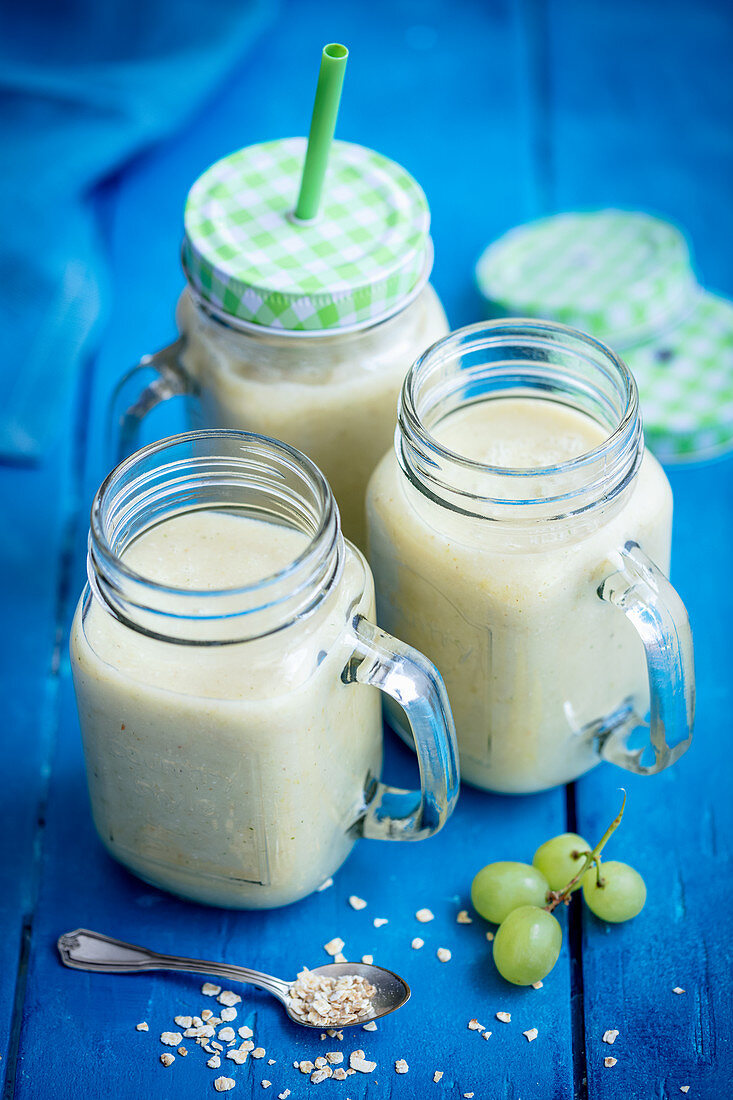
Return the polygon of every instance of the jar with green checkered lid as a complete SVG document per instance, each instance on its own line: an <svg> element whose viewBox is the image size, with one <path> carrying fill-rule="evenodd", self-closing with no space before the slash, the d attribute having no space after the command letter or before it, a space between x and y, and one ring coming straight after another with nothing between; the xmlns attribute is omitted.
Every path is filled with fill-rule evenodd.
<svg viewBox="0 0 733 1100"><path fill-rule="evenodd" d="M733 304L703 291L696 281L685 237L676 227L645 213L608 209L596 211L561 213L511 230L487 248L477 263L477 282L489 305L489 315L543 318L563 322L602 340L625 358L638 384L647 442L659 458L667 462L712 457L733 447Z"/></svg>
<svg viewBox="0 0 733 1100"><path fill-rule="evenodd" d="M429 207L421 187L401 166L369 148L341 141L332 144L318 216L302 222L293 213L306 150L306 140L292 137L249 146L214 163L192 186L185 209L182 260L187 283L176 310L180 338L170 347L144 359L118 389L113 408L116 459L134 448L141 416L156 403L174 394L189 393L194 427L242 428L285 441L309 455L327 476L340 507L345 535L363 547L364 499L369 475L393 439L398 393L409 366L421 352L449 330L443 309L428 281L432 265ZM139 396L141 370L155 373L144 398Z"/></svg>

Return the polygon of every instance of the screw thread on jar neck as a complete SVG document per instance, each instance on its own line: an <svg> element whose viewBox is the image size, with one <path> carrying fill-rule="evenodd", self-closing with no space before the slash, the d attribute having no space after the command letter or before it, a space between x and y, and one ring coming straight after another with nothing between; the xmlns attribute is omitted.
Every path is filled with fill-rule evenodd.
<svg viewBox="0 0 733 1100"><path fill-rule="evenodd" d="M172 436L140 450L115 468L98 490L92 508L87 572L92 593L119 621L150 636L184 644L220 644L247 640L267 635L311 614L337 582L343 566L343 544L337 507L325 477L307 457L287 445L253 433L230 430L207 430ZM125 564L124 552L132 542L150 528L172 517L199 510L218 510L300 530L309 538L300 554L283 569L241 587L200 591L170 587L139 575Z"/></svg>
<svg viewBox="0 0 733 1100"><path fill-rule="evenodd" d="M464 516L522 525L539 520L567 520L609 502L633 480L643 455L643 436L636 385L627 367L611 350L590 337L559 324L509 319L470 326L453 333L430 347L408 371L400 398L395 446L399 463L410 482L427 498ZM589 452L553 466L520 468L487 465L461 455L443 446L433 433L438 424L453 413L481 401L506 397L521 397L558 401L591 417L609 433L601 445Z"/></svg>

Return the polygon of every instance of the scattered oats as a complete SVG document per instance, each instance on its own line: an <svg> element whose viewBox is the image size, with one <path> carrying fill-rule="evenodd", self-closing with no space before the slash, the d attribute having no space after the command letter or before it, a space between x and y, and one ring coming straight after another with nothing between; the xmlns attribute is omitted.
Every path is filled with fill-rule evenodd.
<svg viewBox="0 0 733 1100"><path fill-rule="evenodd" d="M232 1060L236 1065L244 1065L248 1057L248 1052L238 1049L237 1049L227 1051L226 1057L228 1060Z"/></svg>
<svg viewBox="0 0 733 1100"><path fill-rule="evenodd" d="M268 1059L268 1065L272 1065L276 1064L276 1060L274 1059Z"/></svg>
<svg viewBox="0 0 733 1100"><path fill-rule="evenodd" d="M341 952L345 944L341 938L335 937L324 945L324 950L332 957Z"/></svg>
<svg viewBox="0 0 733 1100"><path fill-rule="evenodd" d="M143 1021L136 1025L136 1030L141 1032L145 1032L149 1031L149 1027L147 1022Z"/></svg>
<svg viewBox="0 0 733 1100"><path fill-rule="evenodd" d="M537 1039L538 1033L537 1028L533 1028L523 1032L529 1043Z"/></svg>
<svg viewBox="0 0 733 1100"><path fill-rule="evenodd" d="M317 1026L326 1027L330 1024L350 1025L362 1022L372 1016L372 999L376 992L376 988L360 975L344 974L337 978L318 975L304 968L290 988L288 1004L291 1013L299 1020Z"/></svg>
<svg viewBox="0 0 733 1100"><path fill-rule="evenodd" d="M221 1016L216 1016L212 1014L206 1020L201 1022L203 1027L204 1023L212 1027L216 1027L223 1022Z"/></svg>
<svg viewBox="0 0 733 1100"><path fill-rule="evenodd" d="M484 1031L484 1026L478 1022L478 1021L475 1017L468 1022L468 1029L474 1031Z"/></svg>
<svg viewBox="0 0 733 1100"><path fill-rule="evenodd" d="M617 1064L617 1059L609 1056L604 1058L604 1066L607 1068L611 1068Z"/></svg>
<svg viewBox="0 0 733 1100"><path fill-rule="evenodd" d="M423 908L418 910L415 914L417 920L422 923L430 922L434 919L434 915L430 909L426 908Z"/></svg>
<svg viewBox="0 0 733 1100"><path fill-rule="evenodd" d="M324 1032L322 1032L320 1036L320 1041L324 1041L327 1037L326 1033Z"/></svg>
<svg viewBox="0 0 733 1100"><path fill-rule="evenodd" d="M460 910L457 915L456 922L460 924L472 924L472 919L466 910Z"/></svg>
<svg viewBox="0 0 733 1100"><path fill-rule="evenodd" d="M617 1030L608 1030L604 1032L602 1039L603 1042L609 1044L613 1044L618 1036L620 1032Z"/></svg>
<svg viewBox="0 0 733 1100"><path fill-rule="evenodd" d="M309 1074L315 1069L313 1062L306 1060L297 1063L299 1069L301 1073L305 1074Z"/></svg>
<svg viewBox="0 0 733 1100"><path fill-rule="evenodd" d="M241 996L230 990L225 990L218 995L217 1001L223 1005L230 1007L242 1002Z"/></svg>
<svg viewBox="0 0 733 1100"><path fill-rule="evenodd" d="M345 956L342 952L338 952L333 958L335 963L344 963L348 961Z"/></svg>
<svg viewBox="0 0 733 1100"><path fill-rule="evenodd" d="M211 1038L215 1035L215 1030L213 1026L209 1024L189 1028L184 1031L184 1037L188 1038L205 1039Z"/></svg>
<svg viewBox="0 0 733 1100"><path fill-rule="evenodd" d="M221 987L211 983L207 982L202 985L201 991L203 995L208 996L217 996L221 991Z"/></svg>
<svg viewBox="0 0 733 1100"><path fill-rule="evenodd" d="M160 1060L162 1064L166 1067L171 1066L175 1060L175 1056L169 1053L164 1053L160 1055Z"/></svg>
<svg viewBox="0 0 733 1100"><path fill-rule="evenodd" d="M167 1046L174 1047L179 1045L182 1041L183 1037L180 1032L172 1032L166 1031L161 1034L160 1038L160 1042Z"/></svg>
<svg viewBox="0 0 733 1100"><path fill-rule="evenodd" d="M216 1050L219 1051L223 1050L223 1046L219 1043L215 1041L212 1040L210 1046Z"/></svg>
<svg viewBox="0 0 733 1100"><path fill-rule="evenodd" d="M356 1074L356 1070L352 1068L348 1068L345 1072L346 1072L347 1076L355 1075Z"/></svg>
<svg viewBox="0 0 733 1100"><path fill-rule="evenodd" d="M180 1027L185 1030L192 1027L193 1022L193 1018L190 1016L183 1016L182 1015L174 1017L174 1022Z"/></svg>
<svg viewBox="0 0 733 1100"><path fill-rule="evenodd" d="M450 950L446 948L440 947L437 950L436 954L439 961L444 962L450 961L452 956Z"/></svg>
<svg viewBox="0 0 733 1100"><path fill-rule="evenodd" d="M223 1022L229 1022L234 1020L237 1016L237 1009L231 1007L221 1009L220 1020Z"/></svg>
<svg viewBox="0 0 733 1100"><path fill-rule="evenodd" d="M680 1091L685 1094L689 1091L690 1087L689 1085L682 1085L684 1086L680 1086Z"/></svg>
<svg viewBox="0 0 733 1100"><path fill-rule="evenodd" d="M362 956L362 963L369 965L373 965L373 957L370 953Z"/></svg>
<svg viewBox="0 0 733 1100"><path fill-rule="evenodd" d="M487 1040L491 1037L492 1033L492 1032L487 1030L482 1032L482 1038L486 1040Z"/></svg>
<svg viewBox="0 0 733 1100"><path fill-rule="evenodd" d="M236 1083L234 1079L222 1076L219 1077L214 1080L214 1087L217 1092L223 1092L232 1090L235 1086Z"/></svg>
<svg viewBox="0 0 733 1100"><path fill-rule="evenodd" d="M245 1051L250 1052L255 1049L255 1043L251 1040L244 1040L240 1045L239 1049Z"/></svg>
<svg viewBox="0 0 733 1100"><path fill-rule="evenodd" d="M291 1090L286 1088L282 1093L278 1094L278 1100L286 1100L290 1095Z"/></svg>
<svg viewBox="0 0 733 1100"><path fill-rule="evenodd" d="M254 1059L261 1059L265 1056L266 1052L265 1048L257 1047L252 1050L251 1054Z"/></svg>
<svg viewBox="0 0 733 1100"><path fill-rule="evenodd" d="M214 1054L206 1063L208 1067L212 1069L216 1069L220 1068L221 1064L221 1059L218 1054Z"/></svg>
<svg viewBox="0 0 733 1100"><path fill-rule="evenodd" d="M333 1080L346 1080L348 1075L347 1071L340 1067L335 1069L333 1073Z"/></svg>
<svg viewBox="0 0 733 1100"><path fill-rule="evenodd" d="M502 1022L507 1023L511 1022L511 1014L505 1011L501 1011L496 1013L496 1018Z"/></svg>
<svg viewBox="0 0 733 1100"><path fill-rule="evenodd" d="M238 1028L238 1034L242 1039L246 1039L250 1038L254 1034L251 1028L245 1025Z"/></svg>
<svg viewBox="0 0 733 1100"><path fill-rule="evenodd" d="M467 1092L462 1095L467 1099L465 1100L471 1100L474 1096L474 1092Z"/></svg>
<svg viewBox="0 0 733 1100"><path fill-rule="evenodd" d="M333 1075L333 1072L329 1065L325 1067L313 1071L310 1078L311 1083L318 1084L322 1083L325 1080Z"/></svg>
<svg viewBox="0 0 733 1100"><path fill-rule="evenodd" d="M225 1042L228 1042L235 1039L235 1032L233 1028L227 1026L219 1030L218 1037L219 1039Z"/></svg>
<svg viewBox="0 0 733 1100"><path fill-rule="evenodd" d="M418 950L424 946L424 941L421 937L416 937L412 940L411 945L412 949Z"/></svg>
<svg viewBox="0 0 733 1100"><path fill-rule="evenodd" d="M201 1011L201 1020L205 1023L211 1020L214 1014L210 1009L206 1009Z"/></svg>
<svg viewBox="0 0 733 1100"><path fill-rule="evenodd" d="M486 932L486 937L487 941L491 942L493 941L495 937L493 932L489 931Z"/></svg>
<svg viewBox="0 0 733 1100"><path fill-rule="evenodd" d="M188 1026L201 1027L204 1023L203 1019L198 1016L192 1016L192 1024Z"/></svg>
<svg viewBox="0 0 733 1100"><path fill-rule="evenodd" d="M407 1062L403 1059L398 1059L400 1060L395 1061L395 1069L396 1073L400 1074L404 1074L409 1071L409 1067Z"/></svg>
<svg viewBox="0 0 733 1100"><path fill-rule="evenodd" d="M333 885L333 878L329 877L317 888L317 892L323 891Z"/></svg>
<svg viewBox="0 0 733 1100"><path fill-rule="evenodd" d="M541 980L531 983L532 987L532 988L537 990L543 987L543 982Z"/></svg>
<svg viewBox="0 0 733 1100"><path fill-rule="evenodd" d="M388 918L375 918L373 922L374 927L378 929L388 923Z"/></svg>
<svg viewBox="0 0 733 1100"><path fill-rule="evenodd" d="M265 1089L271 1087L271 1083L269 1080L263 1079L261 1083L262 1088Z"/></svg>
<svg viewBox="0 0 733 1100"><path fill-rule="evenodd" d="M184 1046L180 1046L182 1047L177 1048L177 1053L183 1057L187 1056L188 1050Z"/></svg>
<svg viewBox="0 0 733 1100"><path fill-rule="evenodd" d="M327 1063L327 1059L322 1056L315 1058L314 1065L316 1069L324 1068Z"/></svg>
<svg viewBox="0 0 733 1100"><path fill-rule="evenodd" d="M441 1080L444 1074L443 1071L436 1070L433 1076L433 1080L436 1084Z"/></svg>
<svg viewBox="0 0 733 1100"><path fill-rule="evenodd" d="M328 1063L336 1065L343 1063L343 1052L339 1051L334 1052L327 1052L326 1057Z"/></svg>
<svg viewBox="0 0 733 1100"><path fill-rule="evenodd" d="M355 910L362 910L367 906L367 902L363 899L355 895L351 895L348 900L351 907Z"/></svg>
<svg viewBox="0 0 733 1100"><path fill-rule="evenodd" d="M363 1025L363 1030L370 1031L370 1032L377 1031L377 1026L376 1021L372 1020Z"/></svg>
<svg viewBox="0 0 733 1100"><path fill-rule="evenodd" d="M682 988L678 986L673 988L673 993L678 994L678 995L687 992Z"/></svg>
<svg viewBox="0 0 733 1100"><path fill-rule="evenodd" d="M376 1067L377 1062L366 1060L364 1050L358 1049L350 1053L349 1061L349 1065L352 1070L364 1073L371 1073Z"/></svg>

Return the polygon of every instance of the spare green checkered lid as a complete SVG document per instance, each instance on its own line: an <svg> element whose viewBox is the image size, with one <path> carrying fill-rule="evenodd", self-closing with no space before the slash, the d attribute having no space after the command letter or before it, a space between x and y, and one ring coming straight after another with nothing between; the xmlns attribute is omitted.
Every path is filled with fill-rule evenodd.
<svg viewBox="0 0 733 1100"><path fill-rule="evenodd" d="M653 453L662 461L700 460L715 457L733 448L733 303L708 293L700 292L692 312L654 339L625 350L623 356L638 384L646 439Z"/></svg>
<svg viewBox="0 0 733 1100"><path fill-rule="evenodd" d="M493 314L538 317L559 321L608 342L617 350L647 338L687 310L697 288L686 241L675 227L644 213L609 209L592 212L563 213L515 228L488 247L479 260L476 271L479 288L491 305Z"/></svg>
<svg viewBox="0 0 733 1100"><path fill-rule="evenodd" d="M318 218L300 223L293 215L306 151L306 139L290 138L249 146L214 163L192 186L185 209L184 267L189 282L208 303L231 317L269 327L295 331L337 329L374 321L393 312L425 276L433 254L429 234L430 216L425 195L415 180L399 165L371 149L337 140L333 144Z"/></svg>

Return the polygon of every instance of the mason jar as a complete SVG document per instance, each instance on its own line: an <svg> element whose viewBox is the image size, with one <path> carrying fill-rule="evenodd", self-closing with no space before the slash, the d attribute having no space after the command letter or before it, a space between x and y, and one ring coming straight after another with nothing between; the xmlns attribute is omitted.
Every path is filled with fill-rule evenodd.
<svg viewBox="0 0 733 1100"><path fill-rule="evenodd" d="M433 346L410 369L401 394L395 444L376 469L368 490L369 554L376 582L379 623L425 653L442 670L456 722L463 778L479 787L504 792L530 792L569 782L604 758L643 775L655 773L677 760L691 742L694 707L694 678L691 636L686 610L668 579L673 495L661 465L645 450L635 382L622 360L596 340L559 324L509 319L463 328ZM400 715L388 706L391 724L409 741L410 735Z"/></svg>
<svg viewBox="0 0 733 1100"><path fill-rule="evenodd" d="M398 394L410 363L428 346L448 331L445 313L429 281L433 258L428 204L418 184L403 168L372 150L340 141L333 144L322 211L314 221L300 223L291 212L306 144L300 139L286 139L248 147L212 165L192 187L186 207L183 265L188 284L177 306L178 341L143 360L121 382L112 401L110 434L115 462L137 446L140 420L159 402L175 395L188 395L192 426L245 429L281 439L308 454L324 472L336 496L346 536L364 548L364 502L368 478L392 439Z"/></svg>
<svg viewBox="0 0 733 1100"><path fill-rule="evenodd" d="M87 583L78 606L71 634L71 659L94 821L102 842L116 859L147 882L195 901L235 908L267 908L291 903L313 891L340 866L359 837L418 840L437 832L451 812L459 791L454 730L443 682L429 660L375 627L372 575L361 553L342 538L337 509L325 478L311 461L287 445L245 432L215 430L178 435L147 447L117 466L99 489L92 508ZM382 740L380 693L391 694L404 710L420 756L421 790L396 790L381 782Z"/></svg>

